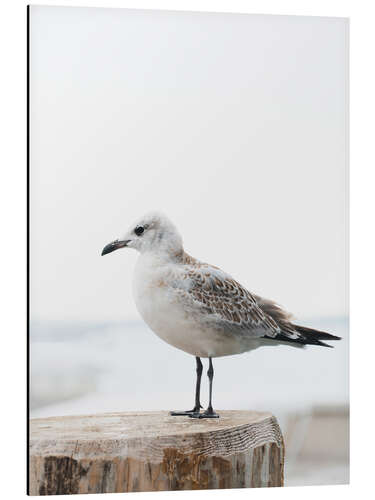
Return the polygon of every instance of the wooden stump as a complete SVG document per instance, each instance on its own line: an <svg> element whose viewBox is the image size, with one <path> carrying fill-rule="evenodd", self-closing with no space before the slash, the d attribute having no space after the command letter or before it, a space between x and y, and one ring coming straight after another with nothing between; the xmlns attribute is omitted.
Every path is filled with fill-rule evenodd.
<svg viewBox="0 0 375 500"><path fill-rule="evenodd" d="M29 494L36 495L124 492L282 486L283 482L284 451L283 440L277 421L271 414L248 411L219 411L220 419L192 419L188 417L172 417L166 412L139 412L115 413L96 415L55 417L30 420Z"/></svg>

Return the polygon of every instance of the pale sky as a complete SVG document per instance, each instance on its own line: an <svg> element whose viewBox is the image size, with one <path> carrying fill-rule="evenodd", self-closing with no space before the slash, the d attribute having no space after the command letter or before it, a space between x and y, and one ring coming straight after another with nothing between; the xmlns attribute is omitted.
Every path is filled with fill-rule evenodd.
<svg viewBox="0 0 375 500"><path fill-rule="evenodd" d="M275 300L299 317L347 315L347 260L347 19L335 18L193 13L31 6L30 70L31 142L30 156L31 274L31 319L104 320L139 319L131 294L132 273L137 256L133 250L122 250L101 258L102 247L123 234L138 217L151 210L162 210L174 221L182 233L187 253L222 268L253 292Z"/></svg>

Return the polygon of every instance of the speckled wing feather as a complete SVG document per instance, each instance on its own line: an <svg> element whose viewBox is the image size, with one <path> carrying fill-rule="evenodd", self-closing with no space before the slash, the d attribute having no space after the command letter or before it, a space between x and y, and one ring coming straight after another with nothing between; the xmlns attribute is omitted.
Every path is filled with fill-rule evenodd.
<svg viewBox="0 0 375 500"><path fill-rule="evenodd" d="M239 332L256 337L267 336L273 339L282 331L276 321L259 307L256 298L247 290L232 278L216 267L194 261L184 266L184 272L182 278L176 284L182 299L189 304L189 312L194 313L194 309L198 309L201 316L203 312L207 322L215 323L218 328Z"/></svg>

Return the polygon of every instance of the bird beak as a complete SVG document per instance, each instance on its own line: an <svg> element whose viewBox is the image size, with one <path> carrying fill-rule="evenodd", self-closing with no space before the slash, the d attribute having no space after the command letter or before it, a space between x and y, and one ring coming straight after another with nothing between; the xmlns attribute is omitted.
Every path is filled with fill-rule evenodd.
<svg viewBox="0 0 375 500"><path fill-rule="evenodd" d="M102 256L112 252L120 248L126 247L131 240L116 240L106 245L103 249L101 254Z"/></svg>

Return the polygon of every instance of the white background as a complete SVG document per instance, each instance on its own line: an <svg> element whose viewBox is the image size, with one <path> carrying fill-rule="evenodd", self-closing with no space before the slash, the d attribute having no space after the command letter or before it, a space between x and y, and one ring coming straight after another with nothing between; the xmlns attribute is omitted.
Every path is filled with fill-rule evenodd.
<svg viewBox="0 0 375 500"><path fill-rule="evenodd" d="M261 16L106 9L49 8L36 6L30 11L31 193L31 320L134 320L139 318L131 293L131 282L136 254L126 249L103 259L99 254L104 245L126 233L135 220L150 210L162 210L175 222L183 236L188 253L223 268L250 290L278 301L300 318L347 316L347 70L348 20L341 18L282 16Z"/></svg>
<svg viewBox="0 0 375 500"><path fill-rule="evenodd" d="M352 487L319 488L319 494L349 498L356 494L366 494L372 480L371 460L369 456L371 434L363 422L371 412L371 400L365 399L372 391L369 383L372 364L372 338L371 326L374 241L372 232L373 193L374 177L371 170L374 163L372 144L374 105L372 94L375 86L372 64L373 32L373 13L368 2L357 2L349 7L347 2L309 2L311 6L302 8L300 2L260 2L214 2L192 2L179 2L178 6L187 9L225 10L284 14L327 15L351 16L352 90L352 156L352 198L354 221L352 228L352 299L351 303L352 325L352 370L353 374L352 395ZM3 454L2 470L8 481L2 487L2 493L9 498L19 498L24 493L24 484L20 472L24 463L25 444L24 425L25 420L24 399L20 395L25 394L24 344L25 312L24 304L25 290L25 223L24 176L25 148L24 140L25 92L25 22L24 1L10 3L0 17L5 23L1 30L1 44L8 69L2 81L2 110L6 109L6 119L2 126L2 137L6 139L2 151L2 173L4 177L1 184L5 191L1 198L3 219L2 244L2 276L6 284L1 303L7 304L4 328L4 345L6 350L2 361L3 401L9 404L2 416L8 417L2 424L2 431L6 431L2 439L9 451ZM303 493L307 499L316 495L316 490L309 488L271 491L258 491L251 494L292 498ZM111 6L177 8L173 2L123 2L111 2ZM226 491L174 494L188 498L224 498ZM248 495L249 491L237 491L235 496ZM141 494L140 498L154 498L149 494ZM18 357L19 363L15 366L15 361Z"/></svg>

